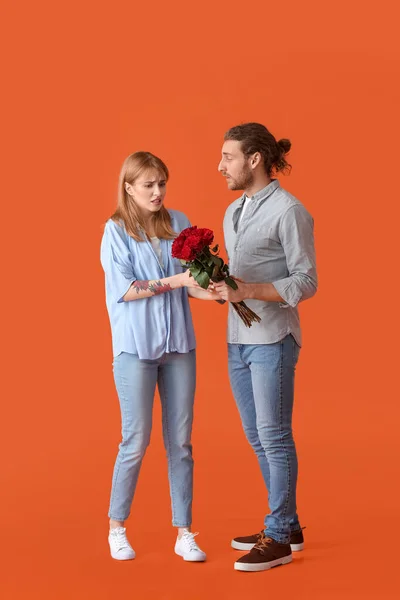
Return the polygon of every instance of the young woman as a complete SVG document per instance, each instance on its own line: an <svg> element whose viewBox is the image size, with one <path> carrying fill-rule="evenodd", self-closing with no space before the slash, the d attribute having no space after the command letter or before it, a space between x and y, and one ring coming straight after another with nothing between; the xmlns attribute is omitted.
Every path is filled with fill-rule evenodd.
<svg viewBox="0 0 400 600"><path fill-rule="evenodd" d="M201 290L178 261L171 256L172 243L177 234L191 224L183 213L165 208L164 201L169 173L167 167L160 159L148 152L136 152L125 159L120 175L118 204L115 212L106 224L101 246L101 262L105 272L107 305L112 333L114 379L119 399L122 422L122 438L114 469L109 514L110 521L109 542L112 557L118 560L131 560L136 556L126 536L125 521L129 516L143 458L150 440L154 394L157 384L161 400L164 444L167 452L173 526L178 528L175 552L188 561L205 561L206 555L198 546L190 530L192 517L193 464L191 438L196 371L195 340L188 295L203 299L219 299L218 293Z"/></svg>

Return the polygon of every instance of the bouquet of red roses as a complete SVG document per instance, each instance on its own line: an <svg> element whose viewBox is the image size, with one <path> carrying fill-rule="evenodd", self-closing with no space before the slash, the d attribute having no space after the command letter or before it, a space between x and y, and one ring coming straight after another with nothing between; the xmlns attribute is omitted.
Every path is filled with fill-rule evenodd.
<svg viewBox="0 0 400 600"><path fill-rule="evenodd" d="M229 274L229 268L218 254L219 249L218 245L211 248L215 234L210 229L200 228L193 226L183 230L174 241L172 247L172 256L180 260L182 265L189 268L191 274L199 285L206 290L209 286L210 280L216 282L224 280L234 291L238 287L234 279ZM260 317L255 313L242 301L237 303L231 303L234 308L243 322L247 327L251 327L252 323L261 321Z"/></svg>

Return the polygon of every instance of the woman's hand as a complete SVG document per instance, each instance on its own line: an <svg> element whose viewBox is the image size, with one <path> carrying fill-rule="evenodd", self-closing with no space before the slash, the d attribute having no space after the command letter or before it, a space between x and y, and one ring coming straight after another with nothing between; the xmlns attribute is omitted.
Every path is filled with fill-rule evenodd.
<svg viewBox="0 0 400 600"><path fill-rule="evenodd" d="M194 298L202 300L221 300L220 294L209 286L207 290L201 287L190 273L189 269L175 277L179 277L179 284L182 287L187 287L189 295Z"/></svg>
<svg viewBox="0 0 400 600"><path fill-rule="evenodd" d="M207 291L199 286L198 288L189 288L188 291L189 296L197 299L204 300L209 300L220 301L221 299L220 295L216 292L215 291L211 291L208 287Z"/></svg>
<svg viewBox="0 0 400 600"><path fill-rule="evenodd" d="M196 281L191 274L189 269L186 270L186 271L176 276L178 279L180 286L180 287L195 288L202 289Z"/></svg>

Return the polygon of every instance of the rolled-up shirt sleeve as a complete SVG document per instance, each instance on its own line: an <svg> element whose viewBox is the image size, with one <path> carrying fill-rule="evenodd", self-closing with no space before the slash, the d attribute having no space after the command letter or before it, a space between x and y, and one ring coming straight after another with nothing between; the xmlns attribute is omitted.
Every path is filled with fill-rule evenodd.
<svg viewBox="0 0 400 600"><path fill-rule="evenodd" d="M125 231L118 225L112 221L108 221L105 228L101 244L101 263L105 273L106 278L106 282L112 297L118 303L124 302L123 298L136 278L133 270L131 254L127 244Z"/></svg>
<svg viewBox="0 0 400 600"><path fill-rule="evenodd" d="M312 217L302 205L298 204L290 207L283 216L280 225L280 239L286 258L288 277L272 282L275 288L285 302L279 305L283 308L288 306L296 307L299 302L312 297L316 293L318 284L317 279L316 262L314 242L314 225Z"/></svg>

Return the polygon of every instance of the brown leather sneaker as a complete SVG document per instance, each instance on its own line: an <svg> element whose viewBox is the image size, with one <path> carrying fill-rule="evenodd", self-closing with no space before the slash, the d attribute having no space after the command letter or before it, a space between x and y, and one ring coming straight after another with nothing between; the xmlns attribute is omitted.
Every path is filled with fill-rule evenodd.
<svg viewBox="0 0 400 600"><path fill-rule="evenodd" d="M290 544L282 544L277 542L270 537L260 536L258 541L249 553L243 556L234 563L234 569L239 571L254 572L267 570L277 566L288 564L292 561L292 554Z"/></svg>
<svg viewBox="0 0 400 600"><path fill-rule="evenodd" d="M292 552L296 552L301 551L304 549L304 540L303 529L305 528L303 528L295 532L292 532L290 536L290 544Z"/></svg>
<svg viewBox="0 0 400 600"><path fill-rule="evenodd" d="M258 541L258 539L264 535L264 530L256 534L248 536L238 537L234 538L231 542L231 547L237 550L250 551ZM304 550L304 538L303 533L301 528L300 530L292 533L290 537L290 544L292 552L296 552Z"/></svg>

